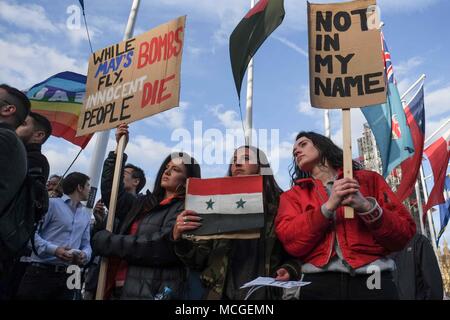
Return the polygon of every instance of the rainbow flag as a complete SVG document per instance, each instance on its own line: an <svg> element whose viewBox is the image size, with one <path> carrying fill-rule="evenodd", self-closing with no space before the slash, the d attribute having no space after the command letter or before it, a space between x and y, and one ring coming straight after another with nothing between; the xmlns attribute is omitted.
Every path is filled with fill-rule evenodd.
<svg viewBox="0 0 450 320"><path fill-rule="evenodd" d="M92 135L76 137L77 126L80 113L82 107L86 89L86 76L72 72L66 71L57 74L31 87L26 93L31 102L31 110L48 118L52 125L52 136L60 137L84 149L90 140Z"/></svg>

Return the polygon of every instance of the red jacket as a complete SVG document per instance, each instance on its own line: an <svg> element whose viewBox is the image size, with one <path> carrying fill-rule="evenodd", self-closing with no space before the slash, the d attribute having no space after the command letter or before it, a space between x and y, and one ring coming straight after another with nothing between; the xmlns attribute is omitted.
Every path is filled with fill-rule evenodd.
<svg viewBox="0 0 450 320"><path fill-rule="evenodd" d="M318 267L324 267L335 254L334 245L335 232L344 258L353 269L359 268L387 255L392 252L401 250L406 245L416 232L416 226L410 214L393 193L381 175L371 171L359 170L354 172L355 179L359 182L361 195L375 198L383 211L381 218L370 225L366 223L355 213L355 219L344 219L344 211L342 206L336 210L336 222L331 219L325 218L321 211L321 207L328 199L328 195L321 181L310 178L297 180L295 186L281 195L280 204L275 222L276 233L288 253L298 258L304 263L310 263Z"/></svg>

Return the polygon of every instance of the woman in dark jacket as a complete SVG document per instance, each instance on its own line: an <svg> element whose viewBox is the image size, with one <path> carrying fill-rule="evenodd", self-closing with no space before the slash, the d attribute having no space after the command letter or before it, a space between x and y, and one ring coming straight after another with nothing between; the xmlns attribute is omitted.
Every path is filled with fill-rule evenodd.
<svg viewBox="0 0 450 320"><path fill-rule="evenodd" d="M136 197L118 198L117 212L127 212L122 221L117 234L104 230L97 232L94 236L92 242L94 251L99 255L111 258L117 262L115 267L110 267L108 273L107 295L113 288L113 298L128 299L157 299L157 294L168 293L167 299L185 299L185 290L187 271L184 265L175 254L173 244L169 239L177 216L184 208L184 196L186 179L190 177L200 177L200 168L194 159L182 152L169 155L163 162L156 177L153 193L147 192L146 196ZM120 126L118 132L128 137L127 126Z"/></svg>
<svg viewBox="0 0 450 320"><path fill-rule="evenodd" d="M280 298L281 290L272 290L268 287L256 290L252 295L248 289L239 289L242 285L260 276L273 277L289 273L291 279L299 278L299 265L293 260L281 267L282 262L288 258L282 247L280 242L275 238L274 219L277 211L279 198L282 191L276 182L265 154L257 148L245 146L236 149L232 162L229 167L228 176L263 175L264 191L264 204L265 222L259 239L234 240L224 239L192 242L181 238L182 233L200 227L199 217L194 211L185 211L178 216L172 237L176 242L176 252L183 261L191 268L201 272L201 281L206 290L205 299L244 300L248 294L250 299L273 299Z"/></svg>

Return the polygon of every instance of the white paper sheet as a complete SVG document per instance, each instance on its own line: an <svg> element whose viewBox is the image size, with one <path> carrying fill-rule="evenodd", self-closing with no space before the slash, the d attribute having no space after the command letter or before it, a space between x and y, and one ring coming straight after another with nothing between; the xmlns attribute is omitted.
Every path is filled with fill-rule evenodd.
<svg viewBox="0 0 450 320"><path fill-rule="evenodd" d="M305 286L311 283L312 282L294 281L278 281L273 278L269 277L259 277L245 284L241 287L241 289L250 287L261 286L271 286L285 288L292 288Z"/></svg>

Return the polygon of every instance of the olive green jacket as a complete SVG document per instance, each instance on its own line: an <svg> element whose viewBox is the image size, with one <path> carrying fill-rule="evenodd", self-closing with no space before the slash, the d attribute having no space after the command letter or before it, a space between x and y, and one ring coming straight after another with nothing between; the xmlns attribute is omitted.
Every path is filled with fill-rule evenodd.
<svg viewBox="0 0 450 320"><path fill-rule="evenodd" d="M200 278L207 291L205 297L207 299L217 300L222 298L226 279L229 268L229 261L231 246L233 240L225 239L201 241L192 241L184 239L175 242L175 252L182 261L190 268L201 272ZM281 264L289 258L275 234L274 220L277 209L275 206L267 206L264 233L260 234L265 238L263 251L264 261L264 276L274 277L277 269L283 267L287 269L292 279L300 279L300 263L293 259L284 264ZM267 290L266 299L277 299L281 298L281 294L280 290Z"/></svg>

